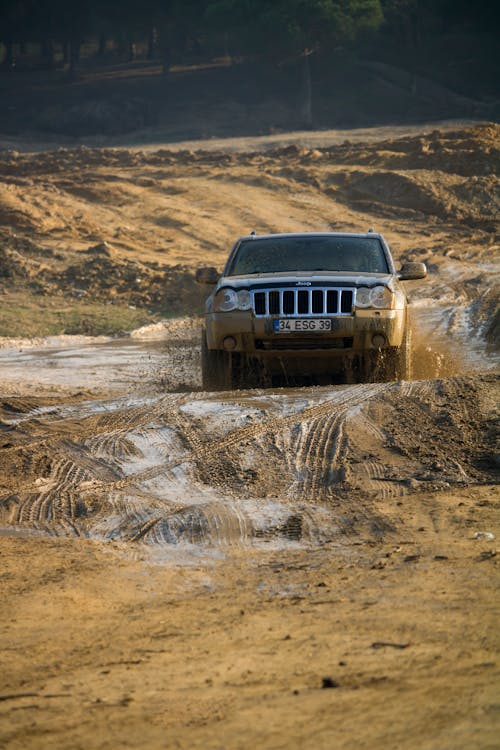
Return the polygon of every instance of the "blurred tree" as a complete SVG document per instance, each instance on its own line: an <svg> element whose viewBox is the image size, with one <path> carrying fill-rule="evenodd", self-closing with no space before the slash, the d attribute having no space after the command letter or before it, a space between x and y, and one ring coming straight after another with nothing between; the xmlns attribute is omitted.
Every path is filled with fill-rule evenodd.
<svg viewBox="0 0 500 750"><path fill-rule="evenodd" d="M383 19L380 0L209 0L207 4L206 17L220 31L230 30L239 47L256 54L267 54L280 57L284 54L315 48L321 45L331 45L354 39L361 30L378 28Z"/></svg>
<svg viewBox="0 0 500 750"><path fill-rule="evenodd" d="M500 3L489 0L381 0L384 17L384 31L392 37L400 51L400 61L408 67L410 74L410 88L413 93L417 95L417 74L425 53L428 40L432 37L437 37L452 30L459 31L470 35L482 31L500 31Z"/></svg>
<svg viewBox="0 0 500 750"><path fill-rule="evenodd" d="M31 0L30 24L32 29L31 40L35 37L41 44L42 57L47 65L53 65L54 42L59 43L65 50L65 61L68 65L71 78L76 77L76 68L80 53L80 46L85 36L91 33L95 26L95 2L91 0L81 0L73 5L68 4L66 0Z"/></svg>
<svg viewBox="0 0 500 750"><path fill-rule="evenodd" d="M382 0L382 4L385 24L390 34L398 41L398 46L402 47L402 65L405 66L405 60L410 73L409 87L413 95L417 95L417 76L418 60L421 53L421 46L423 17L426 11L426 0ZM439 4L440 0L435 0Z"/></svg>
<svg viewBox="0 0 500 750"><path fill-rule="evenodd" d="M410 72L411 86L416 89L417 69L423 53L423 42L430 35L437 36L452 29L464 34L491 35L500 26L500 3L489 0L79 0L72 4L65 0L0 0L0 38L4 47L3 66L12 71L16 66L16 59L26 42L36 42L40 49L43 65L51 67L54 63L54 52L62 46L66 63L74 77L82 39L93 40L101 56L107 50L107 41L114 41L121 53L133 58L139 43L146 50L149 59L160 57L166 74L173 63L181 61L189 50L196 48L237 57L248 56L278 65L301 61L301 108L303 124L311 124L311 61L316 51L325 56L330 51L348 45L361 47L364 42L363 30L377 32L383 23L383 34L379 36L379 49L387 39L391 40L399 63L403 62Z"/></svg>
<svg viewBox="0 0 500 750"><path fill-rule="evenodd" d="M194 40L198 38L204 27L204 14L208 0L149 0L152 11L150 15L150 28L154 29L156 34L156 42L162 61L164 74L168 74L170 68L174 61L180 61Z"/></svg>
<svg viewBox="0 0 500 750"><path fill-rule="evenodd" d="M28 37L28 28L30 21L30 0L3 0L2 6L1 31L1 39L5 46L5 56L2 64L6 69L13 70L16 66L16 60L15 45L19 43L24 43Z"/></svg>
<svg viewBox="0 0 500 750"><path fill-rule="evenodd" d="M312 94L310 56L318 50L331 50L341 44L353 41L361 31L378 29L383 19L380 0L209 0L206 12L207 19L215 33L225 32L230 34L234 47L257 56L265 57L281 64L291 59L302 58L302 74L300 117L304 126L312 127Z"/></svg>
<svg viewBox="0 0 500 750"><path fill-rule="evenodd" d="M439 0L436 4L435 12L440 16L444 29L457 28L461 28L470 31L491 31L498 34L500 30L500 3L493 0Z"/></svg>

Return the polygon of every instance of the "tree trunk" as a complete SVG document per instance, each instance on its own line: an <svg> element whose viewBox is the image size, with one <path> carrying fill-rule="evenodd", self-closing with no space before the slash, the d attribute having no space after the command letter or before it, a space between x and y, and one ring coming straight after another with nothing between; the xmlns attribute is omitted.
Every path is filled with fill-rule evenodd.
<svg viewBox="0 0 500 750"><path fill-rule="evenodd" d="M128 51L127 62L132 62L136 60L137 54L137 48L135 42L129 40L128 45Z"/></svg>
<svg viewBox="0 0 500 750"><path fill-rule="evenodd" d="M411 61L410 82L410 91L413 96L417 96L417 72L419 59L421 50L420 19L418 9L418 4L409 17L409 37Z"/></svg>
<svg viewBox="0 0 500 750"><path fill-rule="evenodd" d="M77 69L78 63L80 59L80 46L81 42L77 39L72 39L69 44L69 77L71 81L75 81L77 78Z"/></svg>
<svg viewBox="0 0 500 750"><path fill-rule="evenodd" d="M313 125L312 112L312 87L310 61L311 50L305 49L303 55L302 75L301 98L299 108L301 124L305 129L311 129Z"/></svg>
<svg viewBox="0 0 500 750"><path fill-rule="evenodd" d="M172 62L171 50L170 45L164 44L166 45L162 45L161 56L162 61L163 75L167 76L169 74Z"/></svg>
<svg viewBox="0 0 500 750"><path fill-rule="evenodd" d="M41 62L43 67L49 69L53 69L55 65L55 55L54 44L52 40L48 39L43 39L41 45Z"/></svg>
<svg viewBox="0 0 500 750"><path fill-rule="evenodd" d="M5 57L3 63L3 67L10 70L15 69L17 61L16 58L14 44L12 41L5 41L6 52Z"/></svg>
<svg viewBox="0 0 500 750"><path fill-rule="evenodd" d="M156 59L158 44L158 35L156 27L152 27L149 34L148 38L147 57L148 60L152 60Z"/></svg>
<svg viewBox="0 0 500 750"><path fill-rule="evenodd" d="M107 35L103 32L101 32L99 36L99 41L98 46L97 55L101 57L105 55L107 42Z"/></svg>

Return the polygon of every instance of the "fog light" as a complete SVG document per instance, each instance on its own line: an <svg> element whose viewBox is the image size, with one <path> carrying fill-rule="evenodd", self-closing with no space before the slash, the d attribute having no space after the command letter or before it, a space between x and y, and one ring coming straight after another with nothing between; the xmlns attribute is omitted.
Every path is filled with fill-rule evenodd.
<svg viewBox="0 0 500 750"><path fill-rule="evenodd" d="M386 338L383 334L377 333L378 334L374 334L372 338L372 342L373 346L379 349L383 347L384 346L386 342Z"/></svg>
<svg viewBox="0 0 500 750"><path fill-rule="evenodd" d="M234 337L230 336L228 336L224 338L223 343L223 348L228 351L231 351L235 349L237 343Z"/></svg>

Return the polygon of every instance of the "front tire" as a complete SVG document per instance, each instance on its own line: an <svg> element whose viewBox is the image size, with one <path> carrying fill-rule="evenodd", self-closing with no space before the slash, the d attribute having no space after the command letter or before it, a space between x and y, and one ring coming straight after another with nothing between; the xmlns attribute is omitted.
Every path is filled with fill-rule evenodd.
<svg viewBox="0 0 500 750"><path fill-rule="evenodd" d="M230 375L231 377L229 356L227 352L208 349L206 333L203 329L201 341L201 358L202 386L204 390L224 390L230 387Z"/></svg>
<svg viewBox="0 0 500 750"><path fill-rule="evenodd" d="M404 335L402 343L400 348L396 350L395 356L394 379L399 380L410 380L412 377L412 331L408 322Z"/></svg>
<svg viewBox="0 0 500 750"><path fill-rule="evenodd" d="M412 353L411 328L407 327L404 334L401 346L388 349L384 354L385 360L385 381L391 381L410 380L412 376Z"/></svg>
<svg viewBox="0 0 500 750"><path fill-rule="evenodd" d="M380 350L375 350L366 352L363 358L361 370L361 382L387 382L405 380L410 380L412 376L412 345L411 328L408 326L404 334L402 342L400 347L392 347Z"/></svg>

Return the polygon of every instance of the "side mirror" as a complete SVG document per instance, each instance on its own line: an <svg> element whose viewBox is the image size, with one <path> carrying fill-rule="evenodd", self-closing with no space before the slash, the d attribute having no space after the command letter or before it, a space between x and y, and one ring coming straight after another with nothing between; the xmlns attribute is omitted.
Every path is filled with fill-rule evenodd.
<svg viewBox="0 0 500 750"><path fill-rule="evenodd" d="M195 279L197 283L201 284L212 285L216 284L220 276L216 268L212 267L204 267L196 270Z"/></svg>
<svg viewBox="0 0 500 750"><path fill-rule="evenodd" d="M402 267L398 274L398 278L401 280L413 280L425 278L427 274L427 269L425 263L419 262L405 262Z"/></svg>

